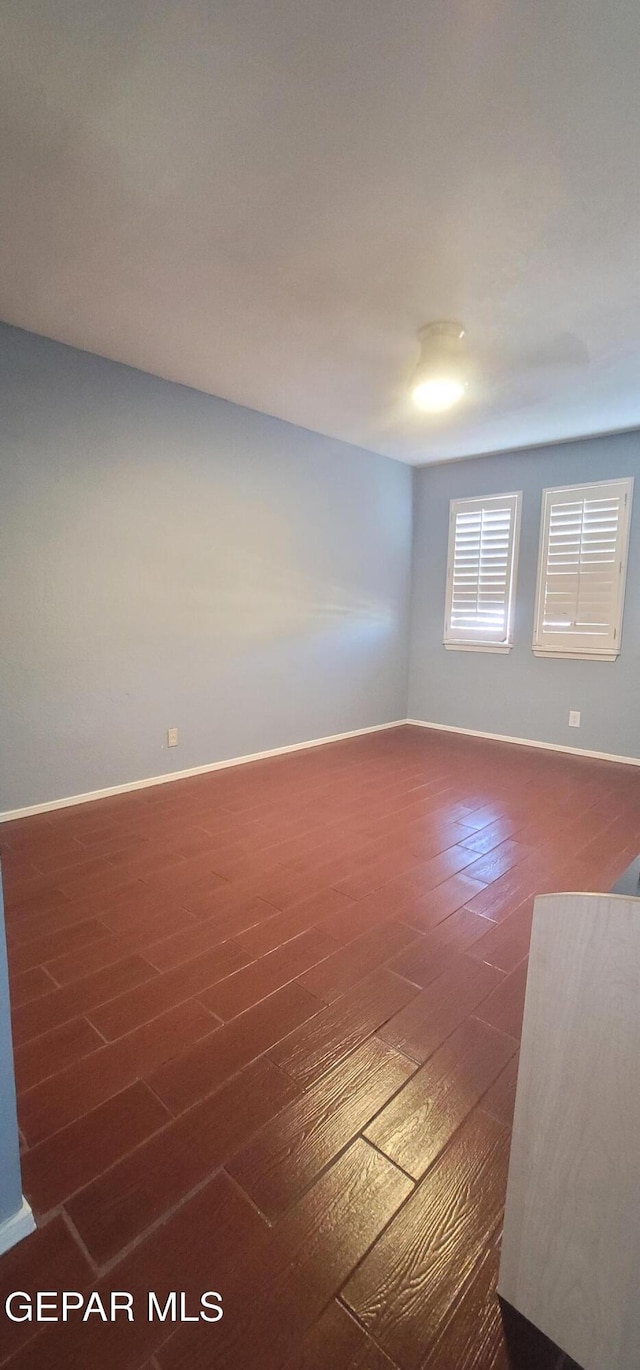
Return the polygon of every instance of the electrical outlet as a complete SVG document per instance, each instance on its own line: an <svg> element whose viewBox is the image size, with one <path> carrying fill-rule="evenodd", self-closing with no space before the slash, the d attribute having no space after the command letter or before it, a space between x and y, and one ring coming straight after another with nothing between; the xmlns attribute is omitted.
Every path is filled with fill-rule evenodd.
<svg viewBox="0 0 640 1370"><path fill-rule="evenodd" d="M569 726L574 727L580 727L581 717L580 711L569 711Z"/></svg>
<svg viewBox="0 0 640 1370"><path fill-rule="evenodd" d="M171 728L167 730L167 743L168 747L178 746L178 728Z"/></svg>

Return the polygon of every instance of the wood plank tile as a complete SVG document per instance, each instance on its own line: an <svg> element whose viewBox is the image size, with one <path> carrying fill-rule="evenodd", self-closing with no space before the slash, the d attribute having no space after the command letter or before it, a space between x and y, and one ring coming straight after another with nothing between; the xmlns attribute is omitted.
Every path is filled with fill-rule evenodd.
<svg viewBox="0 0 640 1370"><path fill-rule="evenodd" d="M188 1194L202 1180L237 1150L240 1145L294 1097L296 1089L270 1062L262 1060L252 1064L216 1093L172 1121L69 1200L67 1209L88 1250L99 1264L108 1260Z"/></svg>
<svg viewBox="0 0 640 1370"><path fill-rule="evenodd" d="M349 906L333 914L318 925L320 929L343 945L347 945L370 930L397 917L401 920L395 901L388 899L388 886L384 886L359 901L350 901Z"/></svg>
<svg viewBox="0 0 640 1370"><path fill-rule="evenodd" d="M40 876L40 882L46 882L39 890L35 889L28 899L21 899L19 904L5 893L5 920L8 933L13 941L18 942L33 940L50 932L59 931L76 923L86 921L96 915L94 910L87 912L69 896L52 886L50 877Z"/></svg>
<svg viewBox="0 0 640 1370"><path fill-rule="evenodd" d="M333 1002L375 969L416 940L415 933L398 923L391 922L379 926L364 934L346 946L342 946L327 958L299 977L299 984L328 1003Z"/></svg>
<svg viewBox="0 0 640 1370"><path fill-rule="evenodd" d="M359 1138L280 1222L243 1269L241 1278L229 1280L225 1294L225 1315L216 1338L216 1370L240 1366L247 1370L278 1370L299 1340L316 1320L341 1284L410 1192L411 1182L378 1153ZM198 1327L190 1337L180 1329L157 1354L163 1370L209 1370L211 1363L211 1337ZM252 1289L252 1298L247 1301L247 1289Z"/></svg>
<svg viewBox="0 0 640 1370"><path fill-rule="evenodd" d="M49 1032L54 1028L111 1000L122 994L157 978L158 972L139 955L132 955L62 988L54 989L48 994L17 1009L12 1015L13 1040L17 1045Z"/></svg>
<svg viewBox="0 0 640 1370"><path fill-rule="evenodd" d="M105 863L104 854L95 848L89 849L75 838L66 844L62 843L45 851L41 846L38 851L38 858L42 872L57 874L60 884L66 873L77 871L81 875L86 871L101 870Z"/></svg>
<svg viewBox="0 0 640 1370"><path fill-rule="evenodd" d="M356 900L363 898L405 871L410 870L419 864L419 858L411 849L404 846L381 853L377 844L377 851L370 851L355 863L350 874L335 881L334 888Z"/></svg>
<svg viewBox="0 0 640 1370"><path fill-rule="evenodd" d="M198 856L183 857L176 865L154 871L149 869L143 876L143 883L162 895L164 899L175 899L179 904L183 895L198 882L206 882L207 888L214 889L216 885L225 885L226 875L222 867L224 863L218 862L217 855L212 852L203 852Z"/></svg>
<svg viewBox="0 0 640 1370"><path fill-rule="evenodd" d="M152 941L176 931L193 927L195 919L194 915L174 902L161 899L155 892L146 889L142 884L138 884L138 889L144 891L141 896L136 894L134 899L128 891L102 908L100 918L110 932L117 934L133 935L142 939L147 936Z"/></svg>
<svg viewBox="0 0 640 1370"><path fill-rule="evenodd" d="M438 948L445 946L450 946L457 951L465 951L491 930L494 925L491 920L473 913L463 906L438 924L434 928L423 934L416 944L416 951L420 946ZM407 960L411 955L411 950L407 949Z"/></svg>
<svg viewBox="0 0 640 1370"><path fill-rule="evenodd" d="M145 958L160 971L170 970L198 956L234 936L228 925L221 928L217 919L197 920L190 926L168 936L147 942L144 951ZM266 913L269 906L261 905ZM238 928L237 918L234 926Z"/></svg>
<svg viewBox="0 0 640 1370"><path fill-rule="evenodd" d="M513 840L508 839L492 850L479 856L473 863L466 867L466 872L470 877L478 880L488 885L524 860L530 857L532 849L528 846Z"/></svg>
<svg viewBox="0 0 640 1370"><path fill-rule="evenodd" d="M318 962L318 969L338 946L335 942L316 929L310 929L289 941L269 954L239 970L214 987L199 996L207 1008L225 1021L236 1016L291 981L300 977Z"/></svg>
<svg viewBox="0 0 640 1370"><path fill-rule="evenodd" d="M490 826L494 829L499 827L504 835L504 840L512 836L517 829L513 826L513 821L507 815L502 804L494 803L479 807L464 816L464 826L471 829L475 832L480 832ZM513 812L516 806L511 806ZM520 822L524 825L524 818Z"/></svg>
<svg viewBox="0 0 640 1370"><path fill-rule="evenodd" d="M235 905L242 899L254 898L268 904L274 912L281 907L275 900L268 897L268 885L280 869L275 865L269 872L256 875L246 871L224 886L217 886L212 889L207 882L197 883L189 888L182 898L182 905L187 908L197 917L207 918L215 915L222 909L228 909L230 904ZM290 880L294 873L282 867L282 872ZM308 884L296 897L301 899L308 890Z"/></svg>
<svg viewBox="0 0 640 1370"><path fill-rule="evenodd" d="M56 982L42 965L38 965L20 974L10 976L10 998L12 1007L17 1007L52 991L56 986Z"/></svg>
<svg viewBox="0 0 640 1370"><path fill-rule="evenodd" d="M524 900L540 890L543 880L541 874L531 869L527 861L521 863L507 872L478 893L472 896L465 902L472 911L499 921L515 911Z"/></svg>
<svg viewBox="0 0 640 1370"><path fill-rule="evenodd" d="M20 1122L28 1143L32 1145L64 1127L123 1089L141 1075L152 1072L198 1040L209 1034L219 1026L218 1021L197 1001L191 999L110 1044L105 1045L20 1096L18 1103Z"/></svg>
<svg viewBox="0 0 640 1370"><path fill-rule="evenodd" d="M93 897L98 889L104 896L108 892L120 890L128 881L129 877L123 870L112 865L106 856L94 859L91 871L86 866L61 873L61 878L56 877L59 887L69 898L80 902L86 897Z"/></svg>
<svg viewBox="0 0 640 1370"><path fill-rule="evenodd" d="M420 931L428 931L464 905L471 907L472 902L486 887L463 872L453 875L409 906L401 911L403 920ZM474 911L483 912L474 905Z"/></svg>
<svg viewBox="0 0 640 1370"><path fill-rule="evenodd" d="M492 925L484 936L476 941L469 950L469 956L486 961L507 973L513 971L528 954L530 941L533 910L533 899L526 901L520 908L499 923Z"/></svg>
<svg viewBox="0 0 640 1370"><path fill-rule="evenodd" d="M100 880L96 880L93 887L72 891L66 896L68 905L73 909L84 912L85 918L106 918L107 914L123 909L131 913L137 910L161 909L171 903L160 894L138 880L122 872L118 884L103 884ZM177 901L173 901L173 907L177 909L181 906Z"/></svg>
<svg viewBox="0 0 640 1370"><path fill-rule="evenodd" d="M512 1058L485 1095L482 1101L482 1108L507 1126L512 1127L515 1102L519 1056L517 1052Z"/></svg>
<svg viewBox="0 0 640 1370"><path fill-rule="evenodd" d="M11 823L0 829L8 896L7 930L16 1012L44 1027L37 1005L48 998L75 1014L17 1049L26 1084L48 1068L56 1072L20 1093L21 1144L27 1168L61 1147L67 1127L70 1142L59 1163L85 1178L84 1165L102 1165L100 1146L125 1147L136 1117L109 1124L140 1077L163 1085L172 1117L151 1137L128 1146L102 1174L91 1174L70 1204L116 1173L121 1188L87 1208L116 1259L132 1223L131 1253L112 1269L115 1288L174 1287L177 1266L193 1292L223 1282L226 1329L156 1324L17 1327L17 1370L155 1369L175 1353L189 1369L242 1364L244 1370L293 1370L315 1354L340 1365L413 1368L373 1340L339 1301L326 1311L366 1251L357 1245L362 1224L371 1221L371 1194L353 1167L353 1194L333 1179L348 1152L334 1159L335 1149L359 1122L384 1071L355 1074L359 1054L390 1052L384 1036L393 1018L419 1038L419 1049L396 1059L425 1089L410 1110L414 1127L403 1132L398 1091L361 1125L368 1130L398 1109L397 1134L424 1154L403 1161L420 1175L417 1193L432 1180L475 1118L497 1128L511 1120L516 1068L514 1054L461 1123L460 1112L477 1098L487 1061L478 1046L477 1069L470 1066L475 1045L517 1021L518 979L533 896L547 889L607 888L640 847L640 776L630 768L405 727ZM502 1368L490 1266L491 1242L468 1232L475 1195L478 1223L502 1162L497 1160L481 1182L458 1166L462 1219L450 1217L443 1240L422 1221L432 1313L423 1314L422 1285L412 1274L414 1230L409 1224L407 1251L396 1246L399 1327L421 1327L420 1370L479 1370ZM231 984L268 988L250 961L208 986L191 982L189 965L236 938L246 956L288 961L292 940L313 930L337 942L330 964L344 992L328 1006L294 982L224 1024L194 996ZM269 1228L235 1179L208 1178L212 1166L255 1151L283 1132L280 1113L252 1133L233 1132L265 1103L260 1087L222 1112L217 1106L246 1073L275 1068L272 1087L307 1091L283 1103L284 1117L300 1115L300 1130L283 1136L295 1160L274 1200L279 1221ZM147 1002L152 1018L108 1042L74 1036L84 1015L68 988L137 955L151 967L173 1006ZM557 1355L532 1344L530 1326L516 1348L526 1370L557 1369ZM392 923L413 939L374 970L358 957L386 950L384 925ZM155 1168L147 1148L174 1128L173 1109L190 1144L168 1146ZM265 1192L283 1173L275 1139L265 1163ZM357 901L331 887L351 878L354 892L384 883ZM57 1272L43 1270L34 1287L57 1287ZM289 1208L288 1182L310 1186ZM394 1175L403 1173L378 1148L364 1142ZM460 881L481 878L459 906ZM315 962L299 974L325 976L329 967ZM84 1287L91 1274L70 1273L70 1288ZM105 1122L93 1145L90 1132L104 1111ZM133 1166L138 1152L147 1156L147 1174ZM417 1122L430 1099L429 1129ZM417 999L416 1022L401 1022ZM125 1175L130 1164L132 1192L127 1205ZM85 1043L90 1054L63 1062ZM437 1068L450 1057L450 1082ZM473 975L497 977L472 987Z"/></svg>
<svg viewBox="0 0 640 1370"><path fill-rule="evenodd" d="M49 919L53 928L64 927L66 923L64 915L70 906L70 899L60 890L50 887L50 877L39 876L28 886L19 886L14 882L10 883L4 893L5 907L5 917L8 929L20 940L23 926L29 928L32 924L38 926L35 933L27 932L27 936L34 936L46 930L46 920ZM58 923L59 913L62 919Z"/></svg>
<svg viewBox="0 0 640 1370"><path fill-rule="evenodd" d="M81 839L77 839L87 854L98 856L107 856L109 860L116 863L121 859L126 859L127 853L131 853L132 857L147 851L151 848L152 844L149 838L129 830L124 826L110 825L112 826L83 831Z"/></svg>
<svg viewBox="0 0 640 1370"><path fill-rule="evenodd" d="M292 904L285 910L278 913L274 912L271 918L263 921L238 936L238 943L253 956L263 956L304 931L316 926L330 916L349 910L354 902L335 890L327 889L310 895Z"/></svg>
<svg viewBox="0 0 640 1370"><path fill-rule="evenodd" d="M148 871L143 878L143 883L162 893L163 897L176 897L199 880L205 880L211 888L224 883L225 877L221 871L216 869L216 857L210 851L188 858L181 858L177 864L170 866Z"/></svg>
<svg viewBox="0 0 640 1370"><path fill-rule="evenodd" d="M462 1024L365 1129L364 1136L413 1178L418 1180L433 1162L462 1123L517 1050L516 1041L470 1017Z"/></svg>
<svg viewBox="0 0 640 1370"><path fill-rule="evenodd" d="M198 930L199 925L195 917L184 910L176 910L168 906L161 909L156 909L116 932L110 931L102 939L76 951L69 952L46 963L47 969L60 985L68 984L113 963L134 952L144 952L144 958L152 964L147 948L167 937L188 939L192 931ZM215 941L225 940L223 936L218 936ZM170 967L158 966L158 970Z"/></svg>
<svg viewBox="0 0 640 1370"><path fill-rule="evenodd" d="M342 1304L333 1300L291 1358L287 1360L284 1370L327 1370L328 1365L334 1370L394 1370L393 1364L368 1336Z"/></svg>
<svg viewBox="0 0 640 1370"><path fill-rule="evenodd" d="M407 1370L420 1367L424 1361L426 1328L432 1341L436 1339L499 1224L504 1203L509 1144L509 1131L477 1109L462 1127L421 1184L345 1286L342 1297L349 1308L393 1360Z"/></svg>
<svg viewBox="0 0 640 1370"><path fill-rule="evenodd" d="M88 1012L89 1019L108 1040L113 1040L130 1031L189 998L194 997L248 962L249 958L235 943L229 941L213 947L195 958L110 1001L101 1007Z"/></svg>
<svg viewBox="0 0 640 1370"><path fill-rule="evenodd" d="M446 810L434 811L425 806L426 819L420 818L410 823L407 829L408 839L413 850L424 860L430 860L445 851L454 847L458 848L464 845L464 839L470 835L470 829L463 824L454 820ZM445 814L444 822L441 817L441 811Z"/></svg>
<svg viewBox="0 0 640 1370"><path fill-rule="evenodd" d="M115 855L110 854L109 859L110 863L118 868L125 877L138 879L145 882L148 877L164 876L165 872L170 877L177 876L187 863L185 858L179 853L169 849L165 843L158 842L154 844L149 842L139 851L128 849Z"/></svg>
<svg viewBox="0 0 640 1370"><path fill-rule="evenodd" d="M384 969L378 969L334 1003L282 1038L269 1052L269 1057L302 1087L307 1088L327 1071L342 1061L361 1043L417 995L416 987Z"/></svg>
<svg viewBox="0 0 640 1370"><path fill-rule="evenodd" d="M38 889L38 877L41 877L64 860L72 863L75 855L86 859L86 852L73 838L57 846L47 847L43 842L37 848L38 868L29 859L29 847L16 851L7 846L2 849L3 880L11 890L26 887ZM66 856L61 855L66 851Z"/></svg>
<svg viewBox="0 0 640 1370"><path fill-rule="evenodd" d="M230 938L242 945L241 935L263 923L276 914L274 908L263 900L246 892L244 882L239 882L238 889L230 886L224 892L224 896L215 900L210 908L199 915L201 922L215 928L220 939ZM243 947L251 955L255 955L248 947Z"/></svg>
<svg viewBox="0 0 640 1370"><path fill-rule="evenodd" d="M501 972L483 962L475 962L465 955L460 955L455 963L378 1030L378 1037L418 1062L424 1062L459 1025L501 982L504 977Z"/></svg>
<svg viewBox="0 0 640 1370"><path fill-rule="evenodd" d="M147 1318L148 1291L153 1289L162 1307L177 1282L186 1295L186 1307L189 1314L199 1307L200 1293L205 1289L224 1289L245 1256L260 1241L265 1224L223 1173L213 1178L92 1286L107 1303L112 1290L126 1290L133 1294L134 1322L121 1319L106 1324L94 1316L83 1324L58 1324L41 1328L16 1357L10 1370L88 1370L136 1370L168 1337L171 1325ZM88 1289L81 1282L61 1284L57 1273L52 1282L39 1288ZM217 1339L218 1324L205 1324L210 1358L212 1335ZM187 1338L193 1327L187 1326Z"/></svg>
<svg viewBox="0 0 640 1370"><path fill-rule="evenodd" d="M417 899L435 889L453 876L477 862L479 857L461 845L453 845L444 849L407 872L388 882L384 887L388 894L394 898L397 912L409 906Z"/></svg>
<svg viewBox="0 0 640 1370"><path fill-rule="evenodd" d="M467 836L460 838L460 844L481 855L491 851L498 847L504 842L511 839L513 833L520 833L522 825L518 820L511 820L504 818L480 829L469 831Z"/></svg>
<svg viewBox="0 0 640 1370"><path fill-rule="evenodd" d="M61 987L111 966L140 950L135 941L124 936L114 935L105 930L107 934L99 940L77 950L59 956L46 963L46 969L50 979L50 990L55 986Z"/></svg>
<svg viewBox="0 0 640 1370"><path fill-rule="evenodd" d="M499 1240L495 1239L481 1259L468 1284L435 1339L429 1337L429 1348L426 1358L421 1365L421 1370L485 1370L510 1370L511 1363L508 1356L497 1289L499 1257ZM525 1370L525 1365L516 1359L511 1370ZM543 1370L543 1365L537 1361L530 1364L529 1370Z"/></svg>
<svg viewBox="0 0 640 1370"><path fill-rule="evenodd" d="M321 1006L318 1000L294 983L285 986L183 1053L177 1058L147 1076L149 1084L174 1113L178 1113L213 1091L227 1079L319 1012Z"/></svg>
<svg viewBox="0 0 640 1370"><path fill-rule="evenodd" d="M72 949L76 949L103 938L108 935L108 929L105 924L95 919L86 919L70 926L40 935L33 939L26 939L18 944L8 938L8 957L11 973L17 975L52 959Z"/></svg>
<svg viewBox="0 0 640 1370"><path fill-rule="evenodd" d="M458 954L457 949L446 942L440 942L432 940L437 937L437 929L431 934L427 934L414 940L397 955L387 962L387 968L409 980L419 988L425 988L447 970L455 964Z"/></svg>
<svg viewBox="0 0 640 1370"><path fill-rule="evenodd" d="M503 981L484 1002L480 1004L476 1011L477 1016L483 1021L514 1037L519 1039L521 1034L527 974L527 961L523 961L511 974L505 977Z"/></svg>
<svg viewBox="0 0 640 1370"><path fill-rule="evenodd" d="M76 1018L16 1048L14 1052L15 1075L17 1092L22 1093L43 1080L58 1073L74 1062L101 1048L104 1042L99 1033L83 1018Z"/></svg>
<svg viewBox="0 0 640 1370"><path fill-rule="evenodd" d="M362 1129L373 1116L406 1081L415 1067L407 1061L371 1038L357 1049L340 1065L294 1101L227 1163L227 1169L267 1217L273 1220L298 1199L332 1160Z"/></svg>
<svg viewBox="0 0 640 1370"><path fill-rule="evenodd" d="M164 1125L172 1116L142 1081L138 1081L27 1152L21 1160L24 1190L35 1211L41 1215L65 1200Z"/></svg>
<svg viewBox="0 0 640 1370"><path fill-rule="evenodd" d="M93 1277L92 1267L62 1217L57 1216L16 1245L0 1259L0 1307L2 1311L2 1358L9 1358L34 1337L34 1325L30 1322L15 1323L5 1316L5 1302L8 1295L18 1289L33 1299L39 1290L61 1289L80 1290L86 1287Z"/></svg>

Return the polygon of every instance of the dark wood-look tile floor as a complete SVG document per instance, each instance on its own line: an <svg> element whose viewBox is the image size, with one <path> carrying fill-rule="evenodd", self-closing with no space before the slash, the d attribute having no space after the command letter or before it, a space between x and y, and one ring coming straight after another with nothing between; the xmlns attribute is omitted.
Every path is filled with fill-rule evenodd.
<svg viewBox="0 0 640 1370"><path fill-rule="evenodd" d="M57 1289L134 1292L136 1322L11 1323L1 1314L0 1360L16 1370L193 1370L242 1365L243 1370L505 1370L558 1370L564 1361L517 1320L503 1319L495 1290L533 897L540 891L609 888L640 848L640 772L628 767L404 727L8 824L1 828L25 1192L37 1214L38 1231L0 1260L0 1293ZM204 1289L220 1290L225 1310L222 1322L159 1323L146 1319L147 1290L163 1300L171 1290L185 1291L190 1314Z"/></svg>

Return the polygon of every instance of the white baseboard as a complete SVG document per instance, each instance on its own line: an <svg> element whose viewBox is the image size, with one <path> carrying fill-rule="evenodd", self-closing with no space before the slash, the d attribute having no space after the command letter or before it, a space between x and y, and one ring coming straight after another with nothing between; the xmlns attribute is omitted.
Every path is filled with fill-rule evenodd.
<svg viewBox="0 0 640 1370"><path fill-rule="evenodd" d="M203 765L88 792L11 810L0 812L0 823L7 822L97 800L167 783L296 751L329 744L334 742L405 725L406 719L400 719L389 722L287 745L252 754L248 754Z"/></svg>
<svg viewBox="0 0 640 1370"><path fill-rule="evenodd" d="M21 1207L18 1212L0 1224L0 1257L16 1244L35 1230L36 1224L30 1206L27 1201L23 1198Z"/></svg>
<svg viewBox="0 0 640 1370"><path fill-rule="evenodd" d="M407 725L426 728L523 746L567 753L573 755L631 765L640 766L640 758L614 754L523 738L415 719L406 718L258 752L135 781L11 810L0 812L0 824L7 822L146 788L156 786L309 748L326 745L351 738Z"/></svg>
<svg viewBox="0 0 640 1370"><path fill-rule="evenodd" d="M489 740L511 743L516 745L566 753L577 756L631 765L640 766L640 758L597 751L562 744L558 744L506 735L415 719L406 719L405 723L409 725L481 738Z"/></svg>

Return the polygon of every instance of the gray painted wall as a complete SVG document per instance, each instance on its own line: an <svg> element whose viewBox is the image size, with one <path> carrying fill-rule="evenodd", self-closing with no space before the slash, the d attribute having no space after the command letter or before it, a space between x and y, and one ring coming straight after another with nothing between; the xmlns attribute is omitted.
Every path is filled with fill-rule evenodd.
<svg viewBox="0 0 640 1370"><path fill-rule="evenodd" d="M408 717L640 758L640 431L421 469L415 476L411 660ZM531 652L542 488L628 476L636 476L621 654L614 663L541 659ZM450 498L514 491L524 491L515 619L515 646L509 655L448 651L442 645L449 508ZM569 709L581 710L581 729L568 728Z"/></svg>
<svg viewBox="0 0 640 1370"><path fill-rule="evenodd" d="M625 755L640 755L640 481L636 490L621 657L614 664L536 659L531 651L541 492L544 486L640 474L640 432L426 468L420 471L8 326L0 325L0 572L3 587L2 638L1 810L34 804L406 716ZM514 649L509 656L446 652L442 640L449 498L514 489L524 490ZM412 473L414 480L413 590L409 704L407 698ZM165 733L171 725L180 729L180 745L168 752ZM567 727L570 707L582 711L581 730Z"/></svg>
<svg viewBox="0 0 640 1370"><path fill-rule="evenodd" d="M19 1211L22 1201L18 1135L9 999L1 872L0 873L0 1225Z"/></svg>
<svg viewBox="0 0 640 1370"><path fill-rule="evenodd" d="M4 643L1 811L404 717L406 709L412 472L406 466L8 326L0 326L0 571L4 593L0 640ZM180 729L180 745L166 751L166 728Z"/></svg>

